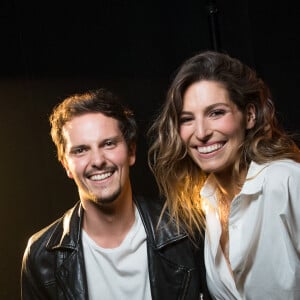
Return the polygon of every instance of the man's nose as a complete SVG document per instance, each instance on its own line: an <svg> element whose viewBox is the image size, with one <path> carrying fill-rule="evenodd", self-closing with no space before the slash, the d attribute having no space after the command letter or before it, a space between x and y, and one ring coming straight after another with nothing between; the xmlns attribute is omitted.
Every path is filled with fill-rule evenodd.
<svg viewBox="0 0 300 300"><path fill-rule="evenodd" d="M92 150L91 155L90 162L92 166L98 168L102 167L105 162L105 154L103 150L101 149L97 149L93 151Z"/></svg>

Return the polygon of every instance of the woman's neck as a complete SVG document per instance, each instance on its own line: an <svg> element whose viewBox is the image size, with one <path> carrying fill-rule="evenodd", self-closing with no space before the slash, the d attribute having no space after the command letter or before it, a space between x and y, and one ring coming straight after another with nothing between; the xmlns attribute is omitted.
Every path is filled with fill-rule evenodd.
<svg viewBox="0 0 300 300"><path fill-rule="evenodd" d="M229 173L224 174L220 173L215 173L213 174L217 183L217 187L222 196L222 198L226 200L227 201L231 202L236 195L240 192L244 182L247 174L247 170L242 170L238 175L238 176L234 175L233 170L230 175Z"/></svg>

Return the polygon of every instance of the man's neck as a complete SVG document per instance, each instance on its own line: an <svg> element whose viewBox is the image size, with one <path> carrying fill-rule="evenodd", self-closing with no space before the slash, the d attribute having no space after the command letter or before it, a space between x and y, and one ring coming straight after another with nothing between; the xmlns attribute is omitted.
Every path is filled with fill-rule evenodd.
<svg viewBox="0 0 300 300"><path fill-rule="evenodd" d="M135 206L131 198L117 203L113 203L102 207L96 204L89 200L84 202L83 228L87 233L100 247L107 248L115 248L119 246L122 242L126 236L128 232L134 223L135 219Z"/></svg>

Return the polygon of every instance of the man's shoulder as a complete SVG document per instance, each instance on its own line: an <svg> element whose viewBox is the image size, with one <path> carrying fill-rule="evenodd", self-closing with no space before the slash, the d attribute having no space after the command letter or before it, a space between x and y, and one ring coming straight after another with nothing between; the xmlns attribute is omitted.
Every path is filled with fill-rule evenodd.
<svg viewBox="0 0 300 300"><path fill-rule="evenodd" d="M164 207L165 203L164 199L160 197L156 197L152 196L152 197L147 196L147 197L138 195L140 196L134 196L133 198L136 205L143 220L143 221L152 223L152 225L162 221L162 217L165 220L170 220L169 215L166 208Z"/></svg>
<svg viewBox="0 0 300 300"><path fill-rule="evenodd" d="M64 228L67 224L66 220L73 214L75 207L68 209L62 216L54 221L50 224L41 229L32 235L28 240L25 252L25 256L27 255L34 256L38 256L42 250L43 252L47 246L47 245L51 239L55 235L62 235L64 230Z"/></svg>
<svg viewBox="0 0 300 300"><path fill-rule="evenodd" d="M146 211L152 214L156 215L160 215L165 203L165 201L162 197L148 196L134 195L134 201L137 206Z"/></svg>
<svg viewBox="0 0 300 300"><path fill-rule="evenodd" d="M32 235L28 240L25 252L25 256L37 257L41 253L39 252L44 251L49 240L53 234L53 233L62 222L63 216L62 216L49 225L41 229L37 232Z"/></svg>
<svg viewBox="0 0 300 300"><path fill-rule="evenodd" d="M148 237L152 237L154 243L158 248L163 246L188 237L186 233L180 226L177 226L175 222L170 215L168 210L165 206L166 203L164 198L158 197L149 197L135 196L134 201L139 211L145 227Z"/></svg>

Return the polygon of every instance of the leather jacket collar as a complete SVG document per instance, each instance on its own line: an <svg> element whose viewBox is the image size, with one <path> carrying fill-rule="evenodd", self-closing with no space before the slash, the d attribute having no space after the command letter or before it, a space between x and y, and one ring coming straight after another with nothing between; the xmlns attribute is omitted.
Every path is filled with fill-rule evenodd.
<svg viewBox="0 0 300 300"><path fill-rule="evenodd" d="M164 246L177 241L186 237L188 235L180 228L178 229L174 222L170 221L169 216L165 213L162 217L157 228L154 228L153 224L157 224L160 215L161 205L157 205L157 203L152 203L139 198L139 202L134 196L134 201L138 209L148 237L154 248L159 249L163 248ZM49 250L54 250L60 248L77 250L81 236L81 230L83 215L83 209L81 204L79 201L74 207L67 211L63 217L63 226L57 226L45 247Z"/></svg>

